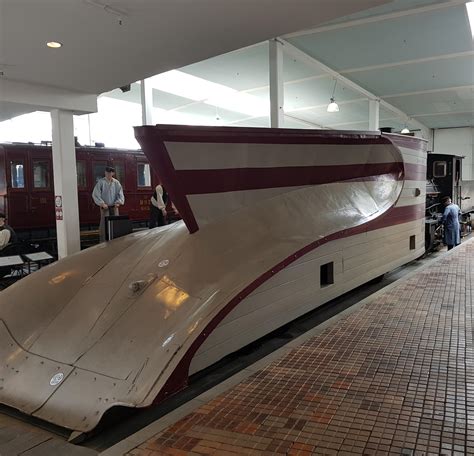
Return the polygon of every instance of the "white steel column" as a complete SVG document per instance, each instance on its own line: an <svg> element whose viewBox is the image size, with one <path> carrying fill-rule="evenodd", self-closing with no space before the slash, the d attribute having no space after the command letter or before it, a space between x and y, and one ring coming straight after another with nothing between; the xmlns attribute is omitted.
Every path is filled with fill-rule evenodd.
<svg viewBox="0 0 474 456"><path fill-rule="evenodd" d="M80 233L77 184L76 157L75 150L73 120L73 115L71 111L57 110L51 110L52 124L52 139L55 204L58 253L59 258L63 258L80 250Z"/></svg>
<svg viewBox="0 0 474 456"><path fill-rule="evenodd" d="M153 116L152 112L153 104L153 91L150 83L145 80L141 80L140 86L141 96L142 118L142 125L153 125Z"/></svg>
<svg viewBox="0 0 474 456"><path fill-rule="evenodd" d="M378 131L380 126L379 123L380 101L377 98L377 100L368 99L369 105L369 130L374 131Z"/></svg>
<svg viewBox="0 0 474 456"><path fill-rule="evenodd" d="M269 40L269 72L270 94L270 126L274 128L284 127L284 113L283 109L284 97L283 74L283 57L282 44L276 39Z"/></svg>

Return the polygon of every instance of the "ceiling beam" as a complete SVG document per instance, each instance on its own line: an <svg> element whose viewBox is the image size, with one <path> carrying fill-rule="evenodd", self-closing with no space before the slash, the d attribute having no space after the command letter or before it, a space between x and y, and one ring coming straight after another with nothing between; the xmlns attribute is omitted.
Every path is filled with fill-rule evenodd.
<svg viewBox="0 0 474 456"><path fill-rule="evenodd" d="M353 74L351 73L370 71L382 69L393 68L395 67L413 64L423 63L440 60L458 58L469 57L474 55L474 51L465 51L463 52L453 53L433 56L403 61L380 64L363 67L341 70L340 71L341 74Z"/></svg>
<svg viewBox="0 0 474 456"><path fill-rule="evenodd" d="M31 107L34 110L49 111L53 109L58 109L70 111L77 115L96 112L97 110L97 95L93 94L81 93L53 87L21 82L5 79L0 79L0 101Z"/></svg>
<svg viewBox="0 0 474 456"><path fill-rule="evenodd" d="M411 117L422 117L441 116L450 115L465 114L469 114L473 116L474 118L474 114L473 111L445 111L443 112L429 113L412 115L414 116Z"/></svg>
<svg viewBox="0 0 474 456"><path fill-rule="evenodd" d="M361 94L370 100L379 100L382 107L392 112L402 119L404 122L412 124L419 128L427 135L429 135L429 128L422 123L408 115L399 109L352 81L342 75L299 49L284 39L279 38L284 45L283 50L296 58L312 67L322 70L330 75L351 89Z"/></svg>
<svg viewBox="0 0 474 456"><path fill-rule="evenodd" d="M437 93L449 91L458 91L465 90L474 89L474 85L468 85L466 86L459 86L442 88L417 91L394 94L382 95L383 98L395 98L400 97L420 95L427 94Z"/></svg>
<svg viewBox="0 0 474 456"><path fill-rule="evenodd" d="M441 3L439 3L421 7L373 16L330 25L322 26L284 35L284 38L294 38L307 35L331 31L363 25L376 22L400 18L403 17L435 11L462 5L466 4L466 0L451 0Z"/></svg>

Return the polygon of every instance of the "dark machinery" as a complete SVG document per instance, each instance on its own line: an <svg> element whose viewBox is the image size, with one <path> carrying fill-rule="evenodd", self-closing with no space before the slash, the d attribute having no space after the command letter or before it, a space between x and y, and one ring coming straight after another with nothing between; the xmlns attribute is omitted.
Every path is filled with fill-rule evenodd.
<svg viewBox="0 0 474 456"><path fill-rule="evenodd" d="M444 209L442 202L442 197L449 196L460 208L462 213L461 220L461 235L467 235L471 230L471 215L474 211L473 201L474 193L474 181L462 180L462 164L463 156L447 154L428 154L427 159L426 209L425 230L425 245L427 251L433 250L442 244L443 235L442 216Z"/></svg>

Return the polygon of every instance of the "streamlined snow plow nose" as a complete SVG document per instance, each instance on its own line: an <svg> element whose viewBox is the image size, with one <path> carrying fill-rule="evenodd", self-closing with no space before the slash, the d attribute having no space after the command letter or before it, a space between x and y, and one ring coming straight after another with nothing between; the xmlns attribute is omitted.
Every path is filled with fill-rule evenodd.
<svg viewBox="0 0 474 456"><path fill-rule="evenodd" d="M132 234L86 250L42 269L0 293L0 401L31 415L70 429L84 432L93 429L106 411L114 406L143 407L163 399L186 385L189 374L210 365L228 354L228 336L234 341L231 351L265 334L263 325L242 339L236 324L220 328L227 317L246 303L246 299L288 266L329 242L419 217L417 211L394 207L401 196L406 176L406 167L398 147L380 134L365 134L257 129L199 128L171 126L138 127L137 137L184 220L172 225ZM299 314L288 307L284 313L291 320ZM267 321L269 317L262 313L260 319Z"/></svg>

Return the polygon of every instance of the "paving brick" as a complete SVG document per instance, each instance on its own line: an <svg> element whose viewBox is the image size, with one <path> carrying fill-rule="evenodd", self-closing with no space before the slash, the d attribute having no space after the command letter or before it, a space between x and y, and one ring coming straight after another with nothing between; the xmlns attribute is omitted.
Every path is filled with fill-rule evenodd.
<svg viewBox="0 0 474 456"><path fill-rule="evenodd" d="M142 445L140 456L205 454L228 455L242 454L255 455L363 454L370 455L439 455L474 454L474 347L473 343L474 243L470 240L421 271L384 292L284 355Z"/></svg>

